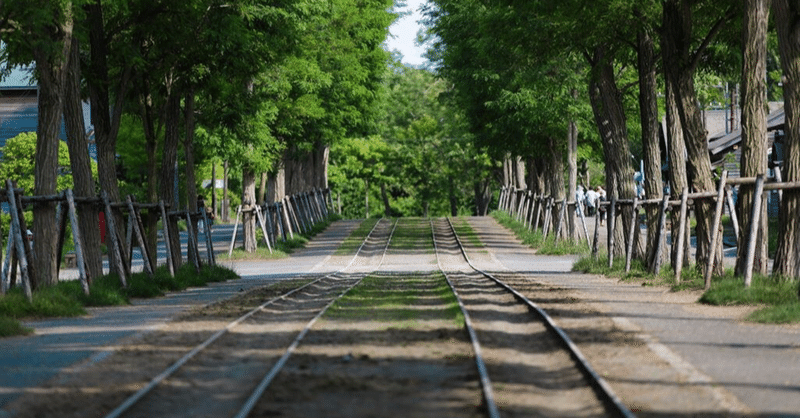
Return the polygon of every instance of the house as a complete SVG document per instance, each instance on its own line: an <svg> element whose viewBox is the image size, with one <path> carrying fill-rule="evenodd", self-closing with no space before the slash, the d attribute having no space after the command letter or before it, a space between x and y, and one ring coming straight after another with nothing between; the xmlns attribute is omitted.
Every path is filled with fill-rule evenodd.
<svg viewBox="0 0 800 418"><path fill-rule="evenodd" d="M0 78L0 147L4 146L7 139L12 138L24 132L35 132L37 127L38 109L38 87L32 73L34 67L17 67L7 75ZM95 161L97 156L94 140L94 131L90 123L90 106L88 102L83 102L83 108L86 131L89 136L89 154ZM59 136L61 140L66 141L67 139L64 123L62 122Z"/></svg>

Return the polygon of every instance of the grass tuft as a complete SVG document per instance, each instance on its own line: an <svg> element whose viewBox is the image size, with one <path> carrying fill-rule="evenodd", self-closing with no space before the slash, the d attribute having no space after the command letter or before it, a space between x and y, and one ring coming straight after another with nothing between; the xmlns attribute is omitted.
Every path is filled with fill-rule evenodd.
<svg viewBox="0 0 800 418"><path fill-rule="evenodd" d="M501 211L493 211L490 215L495 218L497 222L514 232L517 237L526 245L537 250L538 254L548 255L589 254L589 248L586 242L581 240L575 241L567 239L561 239L556 243L552 233L545 239L542 233L538 229L532 231L526 226L506 213Z"/></svg>

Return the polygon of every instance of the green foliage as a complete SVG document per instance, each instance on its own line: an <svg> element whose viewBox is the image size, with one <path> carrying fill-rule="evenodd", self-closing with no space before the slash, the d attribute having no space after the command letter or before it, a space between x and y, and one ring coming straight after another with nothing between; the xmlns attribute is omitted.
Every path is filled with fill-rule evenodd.
<svg viewBox="0 0 800 418"><path fill-rule="evenodd" d="M16 181L18 187L30 194L34 189L34 178L35 154L37 135L33 132L19 134L15 137L7 139L5 144L0 151L0 178ZM73 187L68 149L65 142L59 140L58 161L58 167L57 190L64 190ZM92 167L94 176L97 176L96 163Z"/></svg>
<svg viewBox="0 0 800 418"><path fill-rule="evenodd" d="M15 319L3 316L0 316L0 338L4 337L26 335L33 333L33 329L23 326Z"/></svg>

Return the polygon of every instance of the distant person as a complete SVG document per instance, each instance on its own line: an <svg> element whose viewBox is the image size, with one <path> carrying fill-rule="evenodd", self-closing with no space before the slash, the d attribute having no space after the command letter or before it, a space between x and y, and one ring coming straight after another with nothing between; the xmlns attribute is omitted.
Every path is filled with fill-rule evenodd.
<svg viewBox="0 0 800 418"><path fill-rule="evenodd" d="M606 192L601 186L597 186L596 192L598 196L597 202L597 207L599 218L600 226L604 225L606 212L606 206L601 206L601 202L606 201Z"/></svg>
<svg viewBox="0 0 800 418"><path fill-rule="evenodd" d="M598 195L596 191L590 188L586 191L586 196L585 200L587 208L587 216L594 216L597 206L598 199Z"/></svg>
<svg viewBox="0 0 800 418"><path fill-rule="evenodd" d="M578 185L576 188L575 201L576 199L576 214L577 212L578 211L583 211L584 206L585 196L584 189L582 185Z"/></svg>

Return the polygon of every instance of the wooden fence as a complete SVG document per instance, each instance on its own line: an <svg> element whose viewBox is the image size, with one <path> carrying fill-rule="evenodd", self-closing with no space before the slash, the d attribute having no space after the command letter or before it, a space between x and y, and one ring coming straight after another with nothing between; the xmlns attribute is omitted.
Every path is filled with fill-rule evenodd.
<svg viewBox="0 0 800 418"><path fill-rule="evenodd" d="M106 235L109 257L109 270L118 274L124 288L131 273L133 246L139 247L142 257L144 271L152 277L154 273L151 262L152 257L157 257L156 251L148 245L141 216L141 210L154 211L162 221L163 238L166 245L167 264L171 275L174 275L177 264L172 258L170 236L168 225L181 219L204 221L205 225L210 225L205 209L193 214L188 211L167 211L168 207L163 201L156 203L138 203L129 195L124 202L110 202L104 191L99 197L74 197L71 189L54 196L23 196L23 190L13 188L11 181L6 181L6 189L0 191L0 202L8 203L11 220L5 256L0 275L0 290L3 294L15 284L17 266L20 272L20 284L26 296L31 299L31 279L35 274L31 247L23 214L24 206L41 202L55 202L57 206L58 243L57 248L59 270L68 219L71 226L74 245L74 255L83 291L89 295L89 284L82 238L86 231L81 231L76 213L76 205L95 205L104 215L110 234ZM198 271L202 262L197 237L191 221L187 223L188 244L187 257ZM115 211L127 216L127 234L123 239L115 225ZM216 265L210 231L206 229L206 257L210 265ZM0 258L2 258L2 247L0 247ZM128 248L127 255L123 249Z"/></svg>
<svg viewBox="0 0 800 418"><path fill-rule="evenodd" d="M723 171L716 191L693 193L683 190L680 199L671 201L667 195L660 199L614 199L598 203L607 213L606 231L613 231L622 208L632 208L634 214L629 225L624 225L627 238L625 272L630 270L635 230L639 223L639 209L656 204L659 209L659 219L655 260L653 272L658 274L663 257L661 253L667 235L666 212L678 210L679 231L684 231L689 220L691 206L697 201L708 200L714 204L711 233L707 256L708 264L703 267L705 289L710 287L713 265L717 262L714 250L721 239L721 219L725 205L730 214L737 242L742 242L742 233L747 238L744 243L747 249L745 253L744 286L751 286L755 254L755 241L760 218L767 215L761 212L763 193L775 190L779 191L779 202L782 198L782 190L800 188L800 182L782 182L780 170L776 168L774 177L759 176L746 178L728 178L727 171ZM564 214L568 205L582 207L579 202L563 200L555 202L551 196L537 194L527 190L503 188L500 194L498 208L526 225L529 229L540 228L545 239L548 235L553 211L558 210L555 232L557 241L565 218ZM750 231L740 231L731 187L738 185L752 185L754 189L750 219ZM597 213L593 238L590 240L582 209L578 210L586 239L595 257L598 252L598 230L600 226L599 209ZM608 265L613 265L615 243L613 233L607 233ZM687 243L685 234L680 234L674 243L678 254L682 254ZM677 265L673 266L676 283L680 281L683 257L677 257Z"/></svg>
<svg viewBox="0 0 800 418"><path fill-rule="evenodd" d="M235 246L239 221L242 214L247 212L254 213L262 231L265 243L272 254L273 248L279 239L283 241L294 238L294 233L307 233L317 224L327 219L330 215L330 209L333 205L330 189L318 189L285 197L279 202L265 205L239 206L237 210L236 218L228 252L230 257Z"/></svg>

